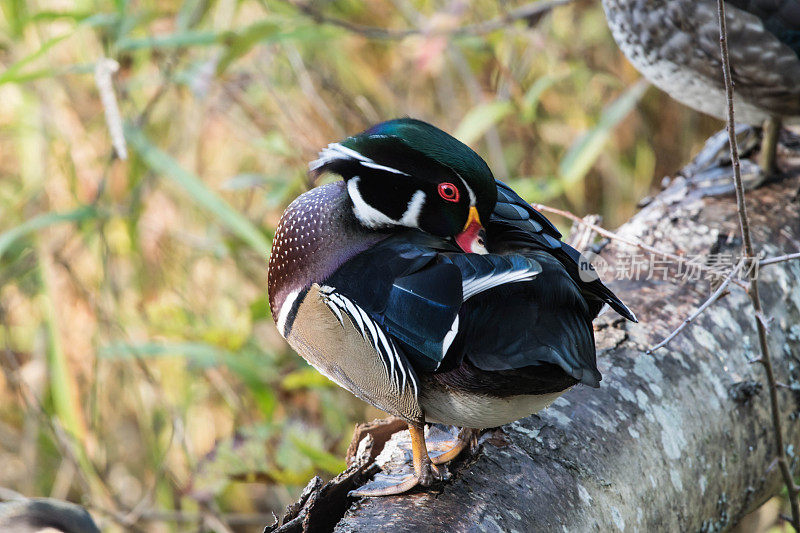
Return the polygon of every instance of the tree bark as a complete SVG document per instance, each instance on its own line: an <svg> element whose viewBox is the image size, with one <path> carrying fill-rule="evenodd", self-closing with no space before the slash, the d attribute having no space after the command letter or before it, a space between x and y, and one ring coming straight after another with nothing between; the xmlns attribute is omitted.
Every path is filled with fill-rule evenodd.
<svg viewBox="0 0 800 533"><path fill-rule="evenodd" d="M751 303L743 289L731 283L728 294L712 305L665 348L648 355L646 350L664 338L700 305L715 289L707 279L681 281L655 270L651 280L644 269L640 280L611 281L623 255L642 252L612 241L601 254L612 268L603 278L639 317L640 324L626 323L610 311L596 321L598 365L604 377L600 389L577 386L543 412L503 427L484 443L476 455L451 467L453 478L441 486L401 496L360 500L342 499L336 531L711 531L725 530L782 489L779 469L769 467L774 455L774 436L762 366L748 362L760 356ZM666 251L691 257L713 254L742 255L734 195L700 198L682 178L677 179L619 230L620 234ZM772 319L769 336L778 381L789 386L779 391L789 457L795 461L800 435L797 406L800 401L800 260L766 266L759 274L765 314ZM800 157L786 162L792 169L781 180L748 193L747 203L757 248L768 257L800 251Z"/></svg>

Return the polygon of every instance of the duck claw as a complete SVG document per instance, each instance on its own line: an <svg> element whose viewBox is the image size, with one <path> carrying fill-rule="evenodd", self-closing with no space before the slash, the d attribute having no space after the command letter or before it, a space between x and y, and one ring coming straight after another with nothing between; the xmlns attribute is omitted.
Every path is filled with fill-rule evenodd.
<svg viewBox="0 0 800 533"><path fill-rule="evenodd" d="M690 189L702 197L730 194L735 191L728 139L728 134L726 130L721 130L709 138L700 152L680 173L686 176ZM759 147L760 139L756 128L741 124L736 124L735 129L740 156L740 169L745 190L751 190L756 188L764 182L767 176L757 163L744 157Z"/></svg>
<svg viewBox="0 0 800 533"><path fill-rule="evenodd" d="M732 166L718 166L707 168L689 178L690 187L702 196L715 196L729 194L735 191ZM743 186L745 190L753 190L762 184L766 178L765 174L757 164L747 159L741 159L740 166Z"/></svg>
<svg viewBox="0 0 800 533"><path fill-rule="evenodd" d="M443 464L451 461L460 455L466 448L474 452L478 446L478 440L479 430L468 428L463 428L459 433L458 437L450 448L442 453L431 457L431 461L435 465Z"/></svg>
<svg viewBox="0 0 800 533"><path fill-rule="evenodd" d="M380 497L401 494L410 490L420 484L420 480L415 474L407 475L401 478L399 482L392 483L391 480L396 480L398 476L382 473L378 473L371 481L359 488L349 492L348 495L352 497Z"/></svg>
<svg viewBox="0 0 800 533"><path fill-rule="evenodd" d="M373 479L357 489L350 491L349 495L356 497L377 497L394 495L406 492L418 486L427 487L439 482L448 480L450 476L446 465L434 465L426 451L422 430L417 428L415 438L407 431L396 432L387 442L376 460L382 471L375 475ZM443 448L447 444L456 444L459 440L438 428L431 428L428 433L430 441L437 448ZM417 456L415 460L413 439L417 438Z"/></svg>

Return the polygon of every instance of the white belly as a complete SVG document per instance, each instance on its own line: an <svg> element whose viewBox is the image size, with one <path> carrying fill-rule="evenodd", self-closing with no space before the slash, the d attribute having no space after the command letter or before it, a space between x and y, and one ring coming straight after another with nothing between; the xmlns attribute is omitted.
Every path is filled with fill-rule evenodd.
<svg viewBox="0 0 800 533"><path fill-rule="evenodd" d="M651 82L676 100L694 109L711 115L721 120L726 119L727 107L726 93L721 88L702 77L692 73L682 66L663 59L649 61L641 54L633 54L629 50L631 61L638 70ZM752 125L759 125L769 117L768 113L737 95L734 108L736 121Z"/></svg>
<svg viewBox="0 0 800 533"><path fill-rule="evenodd" d="M481 429L500 426L520 419L537 412L548 406L566 391L539 395L521 395L502 398L452 391L437 390L435 394L426 394L421 390L419 400L424 411L426 421L458 426Z"/></svg>

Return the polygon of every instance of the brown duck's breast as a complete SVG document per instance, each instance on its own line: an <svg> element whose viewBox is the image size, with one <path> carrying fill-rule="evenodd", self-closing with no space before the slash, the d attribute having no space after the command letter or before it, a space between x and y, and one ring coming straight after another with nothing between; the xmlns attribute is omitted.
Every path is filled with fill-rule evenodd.
<svg viewBox="0 0 800 533"><path fill-rule="evenodd" d="M326 278L348 259L385 237L383 233L364 230L356 220L343 182L336 182L318 187L301 195L288 206L280 219L274 238L268 266L268 282L269 304L276 324L285 319L293 302L301 291Z"/></svg>

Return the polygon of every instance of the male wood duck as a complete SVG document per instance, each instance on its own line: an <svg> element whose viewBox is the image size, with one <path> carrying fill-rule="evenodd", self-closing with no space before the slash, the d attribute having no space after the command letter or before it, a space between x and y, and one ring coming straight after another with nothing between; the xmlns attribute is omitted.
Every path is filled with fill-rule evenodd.
<svg viewBox="0 0 800 533"><path fill-rule="evenodd" d="M381 123L357 135L329 145L309 167L313 176L330 171L343 179L308 191L291 203L282 216L276 232L268 272L269 301L277 327L289 344L320 372L361 399L408 422L412 440L414 474L397 485L374 491L355 491L356 496L377 496L401 493L419 484L425 486L441 476L436 466L457 456L476 437L476 429L500 426L537 412L578 382L597 388L602 377L596 366L592 321L606 304L631 321L636 317L600 280L576 250L561 241L561 234L548 220L493 175L484 161L470 148L436 127L418 120L404 118ZM423 433L426 421L463 427L453 449L430 460Z"/></svg>
<svg viewBox="0 0 800 533"><path fill-rule="evenodd" d="M609 26L620 48L635 67L652 83L680 102L701 112L726 120L727 105L721 65L717 0L602 0ZM774 172L778 132L782 120L791 123L800 123L800 0L725 0L728 45L735 91L734 114L736 121L753 126L765 125L761 153L761 168L767 175ZM723 149L728 150L726 138Z"/></svg>

